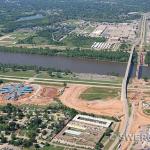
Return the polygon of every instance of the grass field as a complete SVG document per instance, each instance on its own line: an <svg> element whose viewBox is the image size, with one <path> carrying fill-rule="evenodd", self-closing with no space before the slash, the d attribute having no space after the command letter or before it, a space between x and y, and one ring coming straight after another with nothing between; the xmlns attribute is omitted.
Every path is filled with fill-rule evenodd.
<svg viewBox="0 0 150 150"><path fill-rule="evenodd" d="M35 35L35 32L34 31L30 32L16 31L12 33L11 36L14 37L16 42L18 42L18 40L21 40L29 37Z"/></svg>
<svg viewBox="0 0 150 150"><path fill-rule="evenodd" d="M0 75L13 76L26 77L33 77L35 75L35 71L29 70L31 71L27 70L29 71L17 71L7 70L6 72L0 71Z"/></svg>
<svg viewBox="0 0 150 150"><path fill-rule="evenodd" d="M64 148L63 147L50 145L51 146L47 146L43 148L39 148L38 150L64 150ZM25 148L22 150L36 150L33 148Z"/></svg>
<svg viewBox="0 0 150 150"><path fill-rule="evenodd" d="M42 149L43 150L64 150L64 148L63 147L55 146L51 146L53 145L49 146L48 146Z"/></svg>
<svg viewBox="0 0 150 150"><path fill-rule="evenodd" d="M20 79L24 79L26 80L30 78L35 77L35 82L42 83L43 81L46 85L46 81L49 84L48 82L53 83L59 82L63 85L64 82L71 83L82 84L86 84L96 86L96 85L107 86L109 89L109 86L114 86L119 89L120 87L121 89L121 78L111 79L99 79L95 80L91 79L80 79L80 75L78 78L76 74L72 73L66 74L62 72L63 73L60 73L59 72L59 77L56 72L53 72L53 76L51 76L46 72L48 71L41 71L37 73L35 70L29 70L25 71L19 70L14 70L8 68L0 72L0 76L2 79L5 78ZM60 75L61 74L61 77Z"/></svg>
<svg viewBox="0 0 150 150"><path fill-rule="evenodd" d="M145 109L144 112L146 115L150 115L150 109Z"/></svg>
<svg viewBox="0 0 150 150"><path fill-rule="evenodd" d="M117 77L116 79L86 79L86 76L85 79L81 79L80 76L78 78L78 74L77 74L72 73L71 75L71 73L67 75L63 75L63 72L61 78L59 78L56 76L51 77L48 73L44 71L40 71L40 73L36 76L37 78L52 79L52 78L55 79L63 79L70 80L81 81L85 82L83 81L88 82L93 82L102 83L106 83L111 85L112 83L112 85L115 84L120 84L121 87L122 79L121 77Z"/></svg>
<svg viewBox="0 0 150 150"><path fill-rule="evenodd" d="M80 98L87 100L90 100L88 101L93 100L99 100L106 99L110 97L113 98L118 96L119 94L119 90L117 89L109 89L101 88L93 87L88 89L86 91L80 95Z"/></svg>
<svg viewBox="0 0 150 150"><path fill-rule="evenodd" d="M106 40L104 38L98 37L100 38L90 37L81 36L73 35L69 35L68 37L63 40L63 42L66 46L73 47L79 47L90 48L94 42L103 42Z"/></svg>

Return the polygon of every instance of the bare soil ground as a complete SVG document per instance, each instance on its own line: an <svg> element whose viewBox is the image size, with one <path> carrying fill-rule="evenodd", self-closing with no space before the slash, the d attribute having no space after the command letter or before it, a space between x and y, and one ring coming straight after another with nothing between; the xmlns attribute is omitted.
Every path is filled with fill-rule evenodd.
<svg viewBox="0 0 150 150"><path fill-rule="evenodd" d="M60 99L63 104L67 106L75 109L82 112L91 113L99 115L114 116L118 116L122 115L123 112L122 103L121 101L115 98L112 99L110 98L106 100L101 101L97 100L93 101L87 101L80 98L79 98L81 93L82 93L87 89L90 87L80 85L82 86L74 85L72 85L67 88L66 89L62 96L60 96Z"/></svg>
<svg viewBox="0 0 150 150"><path fill-rule="evenodd" d="M143 87L146 87L146 82L142 81L144 80L139 81L135 80L134 79L133 84L137 86L137 92L130 93L129 98L130 102L135 104L134 113L133 120L133 124L130 132L133 134L137 133L142 125L143 126L150 124L150 116L149 116L145 114L144 114L142 106L142 101L149 101L150 99L149 100L149 95L148 95L150 91L150 90L149 88L149 92L145 93L145 88Z"/></svg>
<svg viewBox="0 0 150 150"><path fill-rule="evenodd" d="M142 105L142 101L149 101L149 95L148 95L150 91L147 93L146 94L145 91L146 83L142 80L140 81L134 80L133 83L137 89L137 91L135 92L129 92L129 99L132 104L134 104L132 121L131 123L131 127L129 129L129 134L132 135L138 134L141 128L141 127L145 126L150 125L150 116L149 116L145 114L144 114ZM122 149L125 150L126 150L131 143L133 144L135 142L131 140L127 140L129 141L124 141L123 144ZM147 89L146 91L147 92Z"/></svg>
<svg viewBox="0 0 150 150"><path fill-rule="evenodd" d="M145 115L142 111L141 113L140 107L138 110L136 107L136 111L133 118L133 123L131 128L129 132L129 135L133 136L132 137L132 139L134 135L138 135L138 134L143 126L146 126L150 124L150 117ZM122 146L122 150L127 150L129 145L132 143L133 144L134 142L131 138L130 140L128 136L128 140L126 142L125 140Z"/></svg>
<svg viewBox="0 0 150 150"><path fill-rule="evenodd" d="M57 94L57 89L56 88L44 87L41 91L40 96L43 97L47 98L56 96Z"/></svg>

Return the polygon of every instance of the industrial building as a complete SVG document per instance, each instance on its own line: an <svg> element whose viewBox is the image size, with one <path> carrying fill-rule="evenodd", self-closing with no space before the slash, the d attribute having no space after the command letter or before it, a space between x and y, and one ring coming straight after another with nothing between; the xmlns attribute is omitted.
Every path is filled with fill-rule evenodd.
<svg viewBox="0 0 150 150"><path fill-rule="evenodd" d="M108 40L105 42L94 42L91 48L98 50L114 50L114 51L118 49L120 45L120 43L125 42L132 43L136 37L138 35L136 34L138 27L138 23L136 22L132 22L134 23L104 23L98 24L96 28L93 32L89 34L89 36L94 37L104 37Z"/></svg>
<svg viewBox="0 0 150 150"><path fill-rule="evenodd" d="M73 120L76 121L85 123L98 126L107 128L111 125L112 121L106 119L93 117L85 115L77 115L76 118L75 116Z"/></svg>
<svg viewBox="0 0 150 150"><path fill-rule="evenodd" d="M95 42L91 47L91 48L98 49L110 49L111 48L113 44L102 42Z"/></svg>
<svg viewBox="0 0 150 150"><path fill-rule="evenodd" d="M117 43L111 42L94 42L92 46L91 47L92 49L99 50L113 50L114 48L114 50L119 48L120 44L118 41Z"/></svg>

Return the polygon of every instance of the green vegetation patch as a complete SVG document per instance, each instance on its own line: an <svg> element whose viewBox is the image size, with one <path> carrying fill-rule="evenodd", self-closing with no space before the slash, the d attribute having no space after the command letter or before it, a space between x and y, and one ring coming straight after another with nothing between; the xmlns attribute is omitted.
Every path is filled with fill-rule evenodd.
<svg viewBox="0 0 150 150"><path fill-rule="evenodd" d="M88 37L80 35L72 35L74 34L70 35L63 41L65 45L69 46L70 47L83 47L90 48L94 42L104 42L107 40L103 37L97 37L99 38L93 37Z"/></svg>
<svg viewBox="0 0 150 150"><path fill-rule="evenodd" d="M120 45L120 50L128 50L132 47L131 46L129 43L125 43L125 42Z"/></svg>
<svg viewBox="0 0 150 150"><path fill-rule="evenodd" d="M67 122L73 118L78 112L73 109L67 107L62 104L59 101L55 102L45 107L40 107L32 105L28 106L29 105L16 106L11 104L3 105L5 106L0 106L0 132L3 134L0 134L0 144L8 143L15 146L18 146L26 148L31 148L31 150L34 146L34 149L45 147L44 149L59 150L64 150L60 147L50 146L49 143L52 139L57 134L63 129ZM42 139L43 143L40 142ZM10 136L10 138L7 137ZM38 140L35 139L40 139ZM40 145L42 144L43 146Z"/></svg>
<svg viewBox="0 0 150 150"><path fill-rule="evenodd" d="M109 51L105 50L101 51L97 51L89 49L85 50L80 50L80 48L71 49L67 49L62 51L62 50L45 48L26 48L8 47L0 46L0 52L20 53L33 54L45 55L50 56L63 56L70 57L81 58L94 59L102 61L110 61L123 62L127 62L130 54L128 52L118 51ZM133 61L136 62L137 58L137 54L135 52Z"/></svg>
<svg viewBox="0 0 150 150"><path fill-rule="evenodd" d="M106 99L110 97L113 98L118 96L119 95L118 92L119 92L118 89L109 89L101 88L93 87L88 89L80 95L80 98L87 100L90 100L88 101L93 100L99 100Z"/></svg>
<svg viewBox="0 0 150 150"><path fill-rule="evenodd" d="M23 77L32 77L36 74L35 71L32 70L22 71L17 70L19 71L13 71L10 69L5 70L4 72L2 71L0 71L0 75L14 76Z"/></svg>
<svg viewBox="0 0 150 150"><path fill-rule="evenodd" d="M43 150L64 150L64 148L59 146L49 145L51 146L47 146L42 149Z"/></svg>
<svg viewBox="0 0 150 150"><path fill-rule="evenodd" d="M150 109L145 109L144 112L145 114L150 115Z"/></svg>

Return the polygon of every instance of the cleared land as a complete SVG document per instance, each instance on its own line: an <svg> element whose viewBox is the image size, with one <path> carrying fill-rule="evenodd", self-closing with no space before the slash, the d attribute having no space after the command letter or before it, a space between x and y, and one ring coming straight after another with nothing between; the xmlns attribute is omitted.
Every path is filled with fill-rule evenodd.
<svg viewBox="0 0 150 150"><path fill-rule="evenodd" d="M131 113L129 126L128 130L128 134L133 135L138 134L142 127L145 126L149 125L150 121L150 117L144 113L143 108L143 102L144 102L148 103L149 99L149 97L147 93L147 89L149 92L149 89L147 85L150 85L142 80L133 79L132 84L136 89L136 91L131 92L131 90L128 94L128 98L132 104L132 109ZM132 142L134 143L134 141L130 139L131 140L128 140L121 145L123 145L123 149L127 149Z"/></svg>
<svg viewBox="0 0 150 150"><path fill-rule="evenodd" d="M103 100L99 101L98 100L92 101L87 101L80 98L80 95L89 88L88 86L80 85L81 86L75 85L71 85L65 90L62 96L60 96L60 99L63 104L67 106L83 112L96 114L99 115L117 116L123 115L122 114L122 102L118 100L120 99L118 98L108 98L108 100L107 101Z"/></svg>

